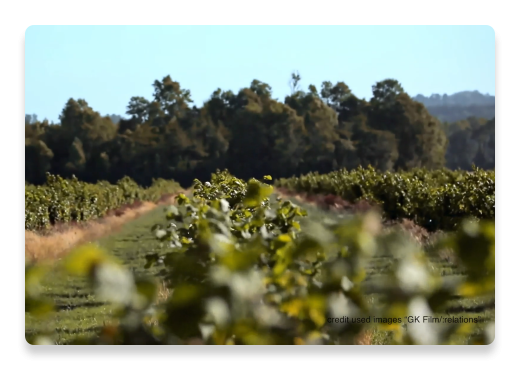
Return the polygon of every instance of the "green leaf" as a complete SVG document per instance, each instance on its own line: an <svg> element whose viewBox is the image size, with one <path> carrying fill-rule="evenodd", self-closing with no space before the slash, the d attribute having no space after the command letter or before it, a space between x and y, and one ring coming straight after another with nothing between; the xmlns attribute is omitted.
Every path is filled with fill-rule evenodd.
<svg viewBox="0 0 520 370"><path fill-rule="evenodd" d="M137 305L140 310L154 303L158 293L158 286L157 282L152 279L148 278L148 279L141 278L135 282L136 289L138 296L142 298L137 300Z"/></svg>
<svg viewBox="0 0 520 370"><path fill-rule="evenodd" d="M250 207L256 207L260 205L262 201L268 197L273 191L272 186L266 185L259 182L255 180L250 180L248 184L247 191L243 202L245 206Z"/></svg>
<svg viewBox="0 0 520 370"><path fill-rule="evenodd" d="M67 272L74 275L86 276L92 272L95 266L99 265L101 263L111 260L106 253L93 244L89 244L74 248L64 260L64 266Z"/></svg>

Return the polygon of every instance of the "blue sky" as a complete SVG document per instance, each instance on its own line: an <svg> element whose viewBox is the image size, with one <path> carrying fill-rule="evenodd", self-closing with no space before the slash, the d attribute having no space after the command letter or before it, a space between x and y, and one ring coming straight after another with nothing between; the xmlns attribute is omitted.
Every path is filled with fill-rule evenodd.
<svg viewBox="0 0 520 370"><path fill-rule="evenodd" d="M148 99L152 98L154 80L161 79L168 74L185 88L190 90L195 104L199 106L218 88L236 92L256 78L269 84L273 89L273 96L282 100L290 91L287 83L293 70L298 70L302 77L301 85L305 88L312 83L319 87L322 81L344 81L358 97L370 99L371 87L375 82L388 78L396 78L410 95L440 93L450 94L465 90L475 90L495 95L495 34L490 26L31 26L26 30L25 47L25 112L56 122L67 100L82 98L102 114L125 114L127 104L132 96L143 96Z"/></svg>

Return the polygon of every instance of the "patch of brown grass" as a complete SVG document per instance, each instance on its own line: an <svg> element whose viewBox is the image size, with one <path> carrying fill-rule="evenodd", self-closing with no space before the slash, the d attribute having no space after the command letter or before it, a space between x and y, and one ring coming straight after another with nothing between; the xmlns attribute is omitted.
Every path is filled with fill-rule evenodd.
<svg viewBox="0 0 520 370"><path fill-rule="evenodd" d="M349 211L355 213L365 213L372 210L378 211L378 206L365 200L357 201L353 203L346 200L337 195L330 194L326 195L320 194L298 193L282 188L277 188L276 191L282 198L288 197L292 197L298 201L312 204L322 209L332 211Z"/></svg>
<svg viewBox="0 0 520 370"><path fill-rule="evenodd" d="M431 233L424 228L418 225L414 221L407 219L402 219L400 220L388 220L384 222L384 226L390 229L397 229L403 232L408 235L414 240L420 244L423 245L430 241Z"/></svg>
<svg viewBox="0 0 520 370"><path fill-rule="evenodd" d="M355 344L358 345L372 345L373 333L371 330L364 330L359 333L355 339Z"/></svg>
<svg viewBox="0 0 520 370"><path fill-rule="evenodd" d="M155 305L159 310L159 315L165 309L160 305L163 305L169 298L173 291L163 279L159 284L158 289L157 295L155 301ZM151 327L159 325L159 317L156 313L151 316L145 319L145 323Z"/></svg>
<svg viewBox="0 0 520 370"><path fill-rule="evenodd" d="M170 289L165 281L161 281L159 285L158 291L155 304L161 304L166 302L170 296L172 292L172 290Z"/></svg>
<svg viewBox="0 0 520 370"><path fill-rule="evenodd" d="M141 216L147 213L155 208L159 205L173 204L177 194L168 194L161 197L157 203L147 202L137 202L111 211L104 217L96 220L78 223L66 223L53 226L51 229L44 232L25 231L25 254L26 260L32 261L55 260L61 258L72 248L81 244L99 239L118 231L124 224Z"/></svg>

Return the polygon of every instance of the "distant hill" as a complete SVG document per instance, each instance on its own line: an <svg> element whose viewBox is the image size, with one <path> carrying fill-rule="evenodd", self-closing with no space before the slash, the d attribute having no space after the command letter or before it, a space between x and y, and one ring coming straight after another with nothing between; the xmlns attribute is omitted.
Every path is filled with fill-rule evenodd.
<svg viewBox="0 0 520 370"><path fill-rule="evenodd" d="M495 117L495 96L487 94L482 94L477 91L462 91L451 95L443 94L434 94L429 97L420 94L412 98L424 104L430 113L443 122L456 122L471 117L484 118L489 120Z"/></svg>
<svg viewBox="0 0 520 370"><path fill-rule="evenodd" d="M413 99L424 104L426 107L441 106L461 106L484 105L495 105L495 96L487 94L484 95L477 91L463 91L451 95L443 94L445 95L434 94L429 97L425 97L424 95L420 94L414 97Z"/></svg>

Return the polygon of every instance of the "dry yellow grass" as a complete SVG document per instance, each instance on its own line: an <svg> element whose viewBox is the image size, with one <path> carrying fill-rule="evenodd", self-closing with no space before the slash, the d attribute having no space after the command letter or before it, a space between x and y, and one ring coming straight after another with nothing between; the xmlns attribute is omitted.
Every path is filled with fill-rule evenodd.
<svg viewBox="0 0 520 370"><path fill-rule="evenodd" d="M355 340L355 344L358 345L371 345L372 343L373 336L373 332L368 330L365 330L358 334L358 335Z"/></svg>
<svg viewBox="0 0 520 370"><path fill-rule="evenodd" d="M172 292L172 290L170 289L165 281L162 281L159 285L159 287L156 299L156 304L160 304L165 303L168 299Z"/></svg>
<svg viewBox="0 0 520 370"><path fill-rule="evenodd" d="M164 308L160 306L166 303L172 292L172 291L164 280L159 283L157 295L155 300L155 304L156 308L159 308L159 312L162 312ZM158 326L159 324L159 318L157 314L152 315L152 316L145 319L145 323L151 327Z"/></svg>

